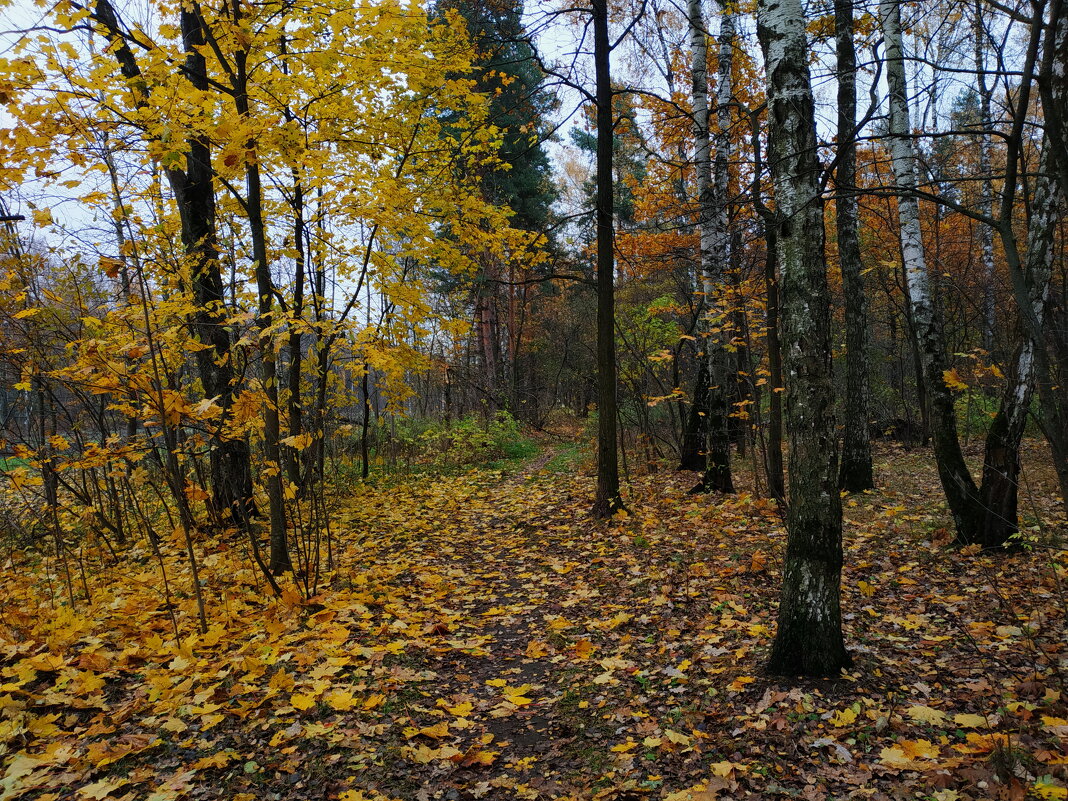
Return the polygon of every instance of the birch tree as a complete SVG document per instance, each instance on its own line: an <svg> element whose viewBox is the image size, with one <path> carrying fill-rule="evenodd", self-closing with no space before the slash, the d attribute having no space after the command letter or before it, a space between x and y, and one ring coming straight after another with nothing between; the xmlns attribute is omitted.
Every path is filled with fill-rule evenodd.
<svg viewBox="0 0 1068 801"><path fill-rule="evenodd" d="M695 142L695 165L699 203L700 269L704 306L702 337L708 372L706 395L707 456L705 473L700 488L705 491L733 492L730 464L729 408L726 389L729 370L723 331L727 313L722 302L729 260L730 236L728 230L727 192L729 136L729 109L734 21L732 12L724 8L721 24L718 66L716 151L714 172L711 154L710 118L707 73L708 56L707 35L701 0L690 0L688 10L692 66L692 92Z"/></svg>
<svg viewBox="0 0 1068 801"><path fill-rule="evenodd" d="M886 67L889 95L889 144L897 193L897 205L907 297L920 358L922 381L931 409L930 421L933 449L939 475L955 525L958 540L969 543L974 539L981 515L979 492L965 463L959 440L953 394L944 377L948 367L946 345L940 319L932 296L922 237L919 214L915 146L911 136L899 0L881 0L879 10L886 51Z"/></svg>
<svg viewBox="0 0 1068 801"><path fill-rule="evenodd" d="M830 303L824 248L824 225L813 98L809 74L804 21L800 0L758 0L757 31L764 56L767 79L770 161L777 208L777 245L781 267L784 358L786 386L786 426L790 438L789 471L788 537L777 629L768 668L773 674L834 675L851 662L842 635L840 604L840 576L842 564L842 514L839 490L831 358Z"/></svg>

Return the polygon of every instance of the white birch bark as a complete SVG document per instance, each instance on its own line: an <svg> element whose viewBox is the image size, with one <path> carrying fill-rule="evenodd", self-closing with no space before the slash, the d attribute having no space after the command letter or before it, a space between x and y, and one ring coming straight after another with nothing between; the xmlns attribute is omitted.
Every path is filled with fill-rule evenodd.
<svg viewBox="0 0 1068 801"><path fill-rule="evenodd" d="M984 36L981 0L976 0L974 12L974 51L979 107L979 170L981 178L979 206L978 210L987 217L993 217L992 145L991 128L991 92L987 85L985 73ZM989 355L993 350L996 321L995 300L995 280L994 233L991 226L980 222L978 230L983 279L982 318L982 339L984 348Z"/></svg>
<svg viewBox="0 0 1068 801"><path fill-rule="evenodd" d="M721 300L725 281L729 244L726 216L726 187L713 186L707 65L708 61L707 30L701 0L688 0L688 18L690 38L695 150L695 168L697 176L700 266L704 306L702 338L709 371L708 408L708 445L707 468L702 484L705 490L732 492L726 389L726 352L722 334L726 315ZM722 181L726 183L726 153L723 153ZM729 102L730 83L728 63L727 98ZM717 179L719 175L720 154L717 153ZM733 22L727 29L733 31Z"/></svg>
<svg viewBox="0 0 1068 801"><path fill-rule="evenodd" d="M889 145L898 195L897 205L907 293L922 366L923 380L932 409L932 440L939 475L955 525L958 541L969 543L973 539L981 512L977 487L965 463L959 442L953 396L945 381L944 374L948 367L944 337L932 297L922 238L918 202L915 192L917 185L917 163L909 121L909 110L899 0L880 0L879 10L886 51L886 72L889 91Z"/></svg>
<svg viewBox="0 0 1068 801"><path fill-rule="evenodd" d="M809 76L805 26L800 0L757 0L757 31L764 55L767 78L770 163L775 189L777 246L782 273L783 338L786 385L786 426L790 441L787 524L788 538L776 636L768 666L770 673L834 675L850 661L842 640L840 605L840 574L842 562L841 505L837 476L837 446L831 366L830 295L826 278L823 208L817 153L814 104Z"/></svg>

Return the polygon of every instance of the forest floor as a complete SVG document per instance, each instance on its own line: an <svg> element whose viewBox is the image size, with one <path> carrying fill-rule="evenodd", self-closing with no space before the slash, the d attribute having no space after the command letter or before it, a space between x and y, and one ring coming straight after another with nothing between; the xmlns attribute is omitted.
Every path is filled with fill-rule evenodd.
<svg viewBox="0 0 1068 801"><path fill-rule="evenodd" d="M877 456L880 491L846 498L845 627L855 666L833 681L790 681L761 673L773 631L785 533L774 504L744 491L733 497L687 495L695 477L666 470L632 479L625 490L629 513L600 524L588 517L593 485L564 448L553 448L514 474L480 471L357 487L336 515L336 564L310 601L291 591L278 601L263 593L239 541L205 537L198 545L210 630L197 634L180 542L164 542L167 588L153 553L137 546L118 562L89 554L72 568L76 604L65 603L61 567L13 552L0 583L0 797L41 799L418 799L671 799L1005 799L1068 798L1068 638L1066 634L1068 555L1051 476L1032 468L1021 504L1033 548L994 556L948 549L947 521L928 451L882 446ZM1027 465L1045 457L1032 445Z"/></svg>

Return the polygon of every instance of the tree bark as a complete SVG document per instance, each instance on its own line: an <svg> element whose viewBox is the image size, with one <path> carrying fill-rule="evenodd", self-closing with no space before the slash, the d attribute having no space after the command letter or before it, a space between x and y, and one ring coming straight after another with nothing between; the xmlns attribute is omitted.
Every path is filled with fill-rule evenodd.
<svg viewBox="0 0 1068 801"><path fill-rule="evenodd" d="M700 359L693 398L688 408L682 436L679 470L705 471L707 466L705 450L708 390L709 378L707 359Z"/></svg>
<svg viewBox="0 0 1068 801"><path fill-rule="evenodd" d="M974 7L974 56L978 88L979 114L979 172L981 179L978 211L989 217L993 216L992 142L991 129L991 90L986 83L984 51L985 47L981 0L976 0ZM995 263L993 237L993 229L988 225L979 223L978 228L983 281L982 312L982 344L989 355L993 353L996 321L995 302Z"/></svg>
<svg viewBox="0 0 1068 801"><path fill-rule="evenodd" d="M1024 338L1017 352L1013 374L1003 394L999 408L987 435L981 489L984 515L974 541L987 548L1003 546L1018 529L1017 507L1020 466L1020 448L1035 387L1036 369L1036 350L1045 346L1025 329ZM1050 174L1051 148L1045 147L1034 196L1027 243L1026 274L1029 290L1028 304L1035 321L1042 326L1052 273L1054 235L1057 227L1061 197L1059 184Z"/></svg>
<svg viewBox="0 0 1068 801"><path fill-rule="evenodd" d="M717 121L724 131L717 131L715 182L713 181L707 75L707 34L701 0L689 0L688 10L692 67L692 87L698 203L699 252L704 314L701 329L701 338L708 375L708 382L704 405L706 409L705 428L707 439L706 466L700 489L704 491L733 492L730 464L729 406L727 393L729 354L723 343L723 331L727 323L724 301L730 238L727 229L727 162L730 86L733 39L733 16L728 10L723 12L720 40L718 102L722 109Z"/></svg>
<svg viewBox="0 0 1068 801"><path fill-rule="evenodd" d="M252 154L246 161L246 194L244 205L249 227L258 300L257 324L260 330L261 381L264 394L264 447L265 461L263 477L268 499L269 527L269 568L272 574L279 575L292 569L288 547L283 485L283 468L280 443L281 433L277 361L273 336L270 330L273 321L274 291L267 251L267 236L263 211L262 183L258 162L254 154L256 143L250 140L246 146ZM235 111L244 118L251 116L247 84L247 52L239 49L234 56L236 70L233 77ZM241 25L239 4L233 6L234 24Z"/></svg>
<svg viewBox="0 0 1068 801"><path fill-rule="evenodd" d="M596 83L597 154L596 165L597 193L596 207L597 241L597 370L598 402L597 487L592 513L597 518L608 517L624 507L620 495L617 443L617 390L614 318L614 252L613 121L607 0L591 0L594 31L594 52Z"/></svg>
<svg viewBox="0 0 1068 801"><path fill-rule="evenodd" d="M853 0L835 0L835 13L838 89L836 196L836 232L844 298L846 349L846 388L842 458L840 470L840 487L850 493L875 488L869 427L870 393L868 359L868 328L866 291L864 283L858 230L859 220L856 190L856 56L854 42Z"/></svg>
<svg viewBox="0 0 1068 801"><path fill-rule="evenodd" d="M820 167L817 155L814 104L809 75L804 20L800 0L759 0L757 7L757 33L764 54L768 96L769 141L772 145L771 166L777 207L778 243L782 277L784 360L787 381L786 426L790 436L788 538L776 635L768 665L771 674L832 676L851 663L842 636L840 604L840 578L842 563L842 514L839 490L831 357L830 296L826 278L823 207L819 193Z"/></svg>
<svg viewBox="0 0 1068 801"><path fill-rule="evenodd" d="M886 68L889 91L890 121L890 149L898 192L897 202L907 294L921 362L923 383L931 409L930 425L935 458L940 478L954 522L958 541L968 544L974 540L982 513L978 490L964 460L959 441L953 395L944 378L948 365L944 336L938 312L933 302L923 246L916 189L916 156L910 130L899 0L880 0L880 16L886 47Z"/></svg>

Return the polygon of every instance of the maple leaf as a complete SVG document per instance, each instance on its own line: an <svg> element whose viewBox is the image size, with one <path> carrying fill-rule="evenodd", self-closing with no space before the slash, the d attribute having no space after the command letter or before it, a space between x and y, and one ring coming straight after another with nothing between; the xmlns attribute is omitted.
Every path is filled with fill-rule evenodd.
<svg viewBox="0 0 1068 801"><path fill-rule="evenodd" d="M98 801L105 798L115 791L128 784L129 780L125 778L110 778L106 777L79 788L78 793L81 796Z"/></svg>
<svg viewBox="0 0 1068 801"><path fill-rule="evenodd" d="M946 714L940 711L924 705L915 705L910 707L906 710L906 714L915 721L929 724L935 726L941 726L945 724L947 720Z"/></svg>
<svg viewBox="0 0 1068 801"><path fill-rule="evenodd" d="M351 690L334 690L326 695L324 698L325 703L331 708L337 711L349 711L357 705Z"/></svg>
<svg viewBox="0 0 1068 801"><path fill-rule="evenodd" d="M829 721L834 728L842 728L850 726L857 718L858 714L856 710L850 707L834 712Z"/></svg>
<svg viewBox="0 0 1068 801"><path fill-rule="evenodd" d="M472 703L468 701L464 701L454 706L446 706L446 710L452 715L463 718L471 714L474 708Z"/></svg>
<svg viewBox="0 0 1068 801"><path fill-rule="evenodd" d="M581 660L585 660L589 659L595 649L590 640L586 638L581 638L576 644L574 648L574 654L577 659Z"/></svg>
<svg viewBox="0 0 1068 801"><path fill-rule="evenodd" d="M524 652L525 657L535 659L546 656L548 653L548 646L546 643L536 640L531 640L528 644Z"/></svg>
<svg viewBox="0 0 1068 801"><path fill-rule="evenodd" d="M365 699L362 705L362 708L367 711L373 710L383 705L386 700L386 696L383 694L372 694Z"/></svg>
<svg viewBox="0 0 1068 801"><path fill-rule="evenodd" d="M315 696L307 694L296 693L291 696L290 701L291 705L296 709L301 711L305 711L311 708L316 704Z"/></svg>
<svg viewBox="0 0 1068 801"><path fill-rule="evenodd" d="M192 767L196 770L201 770L213 768L222 768L229 764L235 757L233 753L229 751L221 751L196 761Z"/></svg>

